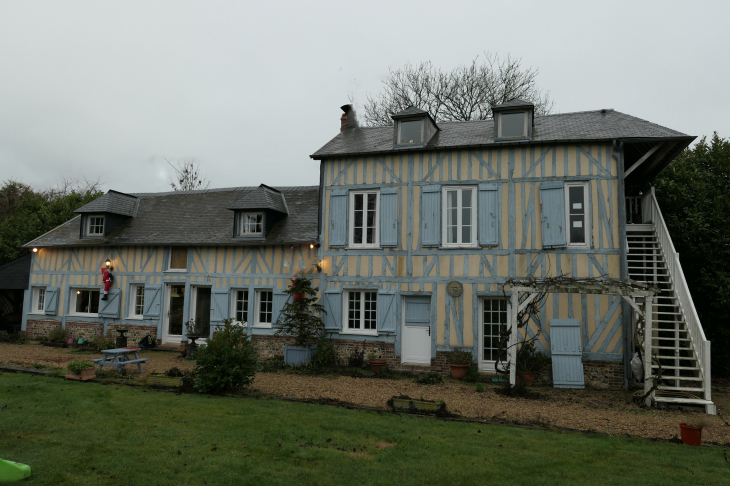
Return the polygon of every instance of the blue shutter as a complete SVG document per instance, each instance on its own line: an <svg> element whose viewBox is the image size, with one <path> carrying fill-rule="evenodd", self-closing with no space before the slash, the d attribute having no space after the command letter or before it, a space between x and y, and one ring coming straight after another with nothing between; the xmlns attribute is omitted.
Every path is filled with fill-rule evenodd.
<svg viewBox="0 0 730 486"><path fill-rule="evenodd" d="M406 326L413 326L430 327L431 323L431 313L430 309L431 301L431 296L407 296L405 299L405 316L404 318Z"/></svg>
<svg viewBox="0 0 730 486"><path fill-rule="evenodd" d="M564 191L562 182L540 183L541 217L541 223L543 247L546 248L565 247L567 243L566 236Z"/></svg>
<svg viewBox="0 0 730 486"><path fill-rule="evenodd" d="M482 246L497 246L499 241L499 221L500 207L498 197L498 183L479 183L478 206L478 232L479 244Z"/></svg>
<svg viewBox="0 0 730 486"><path fill-rule="evenodd" d="M229 302L229 289L219 288L212 289L211 300L211 307L210 322L213 327L217 329L223 326L223 320L229 318L230 309Z"/></svg>
<svg viewBox="0 0 730 486"><path fill-rule="evenodd" d="M550 319L551 349L553 377L553 385L557 388L584 388L584 373L582 361L582 352L580 328L580 322L576 319Z"/></svg>
<svg viewBox="0 0 730 486"><path fill-rule="evenodd" d="M107 300L100 300L98 314L100 317L111 318L118 318L120 309L121 293L120 289L114 289L108 291Z"/></svg>
<svg viewBox="0 0 730 486"><path fill-rule="evenodd" d="M144 302L143 317L146 319L155 318L159 318L161 314L161 302L162 298L161 285L157 284L145 284L144 291Z"/></svg>
<svg viewBox="0 0 730 486"><path fill-rule="evenodd" d="M47 288L45 293L44 312L47 315L56 315L58 311L58 288L54 287Z"/></svg>
<svg viewBox="0 0 730 486"><path fill-rule="evenodd" d="M328 228L329 234L329 246L343 246L347 245L347 202L348 195L347 190L333 190L330 195L329 218L330 219Z"/></svg>
<svg viewBox="0 0 730 486"><path fill-rule="evenodd" d="M325 329L326 332L341 332L342 308L342 291L340 290L330 289L332 290L325 290L323 294L324 300L324 305L326 313L324 317Z"/></svg>
<svg viewBox="0 0 730 486"><path fill-rule="evenodd" d="M290 296L282 290L273 290L272 316L272 326L277 326L281 312L286 304L288 299Z"/></svg>
<svg viewBox="0 0 730 486"><path fill-rule="evenodd" d="M382 188L380 194L380 242L381 246L398 246L398 221L397 214L398 188Z"/></svg>
<svg viewBox="0 0 730 486"><path fill-rule="evenodd" d="M386 291L382 290L378 292L377 309L378 334L394 334L396 331L396 296L394 291Z"/></svg>
<svg viewBox="0 0 730 486"><path fill-rule="evenodd" d="M422 246L439 246L441 242L441 190L440 186L424 186L422 189L421 214L421 242Z"/></svg>

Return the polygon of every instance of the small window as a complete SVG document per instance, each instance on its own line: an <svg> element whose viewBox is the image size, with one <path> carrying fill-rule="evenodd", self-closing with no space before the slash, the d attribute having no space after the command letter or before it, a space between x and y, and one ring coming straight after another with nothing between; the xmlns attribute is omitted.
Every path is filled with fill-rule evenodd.
<svg viewBox="0 0 730 486"><path fill-rule="evenodd" d="M527 135L527 112L517 112L515 113L503 113L499 115L499 138L526 137Z"/></svg>
<svg viewBox="0 0 730 486"><path fill-rule="evenodd" d="M41 314L45 312L45 298L46 288L42 287L35 287L33 293L33 300L32 309L31 313L41 313Z"/></svg>
<svg viewBox="0 0 730 486"><path fill-rule="evenodd" d="M86 236L103 236L104 232L104 215L90 215L86 217Z"/></svg>
<svg viewBox="0 0 730 486"><path fill-rule="evenodd" d="M239 236L258 236L263 235L263 223L264 217L263 213L241 213L239 217Z"/></svg>
<svg viewBox="0 0 730 486"><path fill-rule="evenodd" d="M257 293L257 318L256 325L262 327L271 327L273 314L273 291L269 290L259 290Z"/></svg>
<svg viewBox="0 0 730 486"><path fill-rule="evenodd" d="M500 341L502 338L502 334L507 328L508 312L506 299L484 299L482 313L482 360L487 362L506 361L507 357L507 348L506 344L500 348Z"/></svg>
<svg viewBox="0 0 730 486"><path fill-rule="evenodd" d="M566 209L566 220L569 226L568 236L569 238L568 244L572 246L587 246L590 227L589 213L587 205L587 185L583 182L578 183L568 183L565 185Z"/></svg>
<svg viewBox="0 0 730 486"><path fill-rule="evenodd" d="M187 247L171 247L170 251L169 270L178 271L183 271L187 269L188 249Z"/></svg>
<svg viewBox="0 0 730 486"><path fill-rule="evenodd" d="M443 227L443 246L476 246L476 188L472 187L445 187L443 191L444 204Z"/></svg>
<svg viewBox="0 0 730 486"><path fill-rule="evenodd" d="M81 314L94 315L98 314L100 290L78 289L71 289L72 294L71 301L71 308L74 309L74 314Z"/></svg>
<svg viewBox="0 0 730 486"><path fill-rule="evenodd" d="M414 144L418 144L422 143L423 137L423 122L422 118L417 120L399 121L399 132L398 143L399 145Z"/></svg>
<svg viewBox="0 0 730 486"><path fill-rule="evenodd" d="M351 192L351 196L350 205L351 209L350 216L350 247L379 247L379 193L376 191L367 191L365 192Z"/></svg>
<svg viewBox="0 0 730 486"><path fill-rule="evenodd" d="M248 323L248 300L249 294L248 290L238 290L234 292L233 312L232 313L235 317L235 321L243 323Z"/></svg>
<svg viewBox="0 0 730 486"><path fill-rule="evenodd" d="M134 284L130 286L130 292L129 315L130 318L142 318L144 311L144 288L145 288L143 284Z"/></svg>
<svg viewBox="0 0 730 486"><path fill-rule="evenodd" d="M344 331L349 333L372 334L377 334L377 291L349 291L347 294L347 314L346 319L347 325Z"/></svg>

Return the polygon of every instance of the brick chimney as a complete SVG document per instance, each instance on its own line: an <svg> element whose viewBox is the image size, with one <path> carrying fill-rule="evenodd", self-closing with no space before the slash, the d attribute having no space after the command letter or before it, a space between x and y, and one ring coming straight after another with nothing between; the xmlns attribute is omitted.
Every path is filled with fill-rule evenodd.
<svg viewBox="0 0 730 486"><path fill-rule="evenodd" d="M358 128L358 122L356 117L356 113L351 104L347 104L342 106L341 108L344 113L341 117L341 132L349 128Z"/></svg>

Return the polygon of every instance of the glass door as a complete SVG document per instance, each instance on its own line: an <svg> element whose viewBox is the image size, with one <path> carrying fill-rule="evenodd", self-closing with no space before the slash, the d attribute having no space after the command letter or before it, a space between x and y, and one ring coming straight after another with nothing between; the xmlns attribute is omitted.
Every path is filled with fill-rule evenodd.
<svg viewBox="0 0 730 486"><path fill-rule="evenodd" d="M171 337L173 336L178 337L182 337L184 315L185 285L173 284L170 288L167 317L167 335Z"/></svg>
<svg viewBox="0 0 730 486"><path fill-rule="evenodd" d="M196 323L202 339L207 339L210 335L210 324L211 302L211 287L196 287L195 311L194 314Z"/></svg>

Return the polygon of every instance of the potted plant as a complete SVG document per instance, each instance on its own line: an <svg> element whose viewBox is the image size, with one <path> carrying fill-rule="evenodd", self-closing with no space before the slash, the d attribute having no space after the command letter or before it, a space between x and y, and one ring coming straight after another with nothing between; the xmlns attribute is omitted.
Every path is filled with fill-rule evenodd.
<svg viewBox="0 0 730 486"><path fill-rule="evenodd" d="M703 428L706 426L704 419L700 419L690 423L679 423L680 429L680 436L683 443L687 445L696 446L700 446L702 441L701 437Z"/></svg>
<svg viewBox="0 0 730 486"><path fill-rule="evenodd" d="M453 379L460 380L464 378L468 372L469 366L472 364L473 358L471 351L455 351L448 354L448 360L451 376Z"/></svg>
<svg viewBox="0 0 730 486"><path fill-rule="evenodd" d="M122 348L127 347L127 338L125 335L126 332L128 332L128 328L124 326L120 326L116 328L116 332L120 335L116 338L116 347L118 348Z"/></svg>
<svg viewBox="0 0 730 486"><path fill-rule="evenodd" d="M371 371L377 373L381 371L381 370L387 363L386 359L377 357L374 353L369 353L367 356L368 361Z"/></svg>
<svg viewBox="0 0 730 486"><path fill-rule="evenodd" d="M324 323L321 316L326 312L322 305L318 303L318 289L312 287L311 279L301 276L296 276L285 293L289 295L289 299L283 308L277 321L279 327L275 334L279 336L291 336L295 339L293 345L285 344L285 363L294 366L309 363L317 348L316 344L324 332Z"/></svg>
<svg viewBox="0 0 730 486"><path fill-rule="evenodd" d="M518 351L517 360L517 365L518 377L524 380L526 386L532 386L537 375L546 365L546 361L551 360L547 356L537 351L537 349L533 341L525 341Z"/></svg>
<svg viewBox="0 0 730 486"><path fill-rule="evenodd" d="M83 361L76 361L72 362L67 365L68 373L64 378L82 381L86 381L96 377L95 368L96 365L90 362L81 360Z"/></svg>

